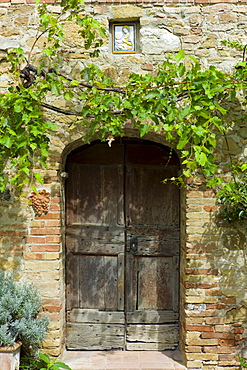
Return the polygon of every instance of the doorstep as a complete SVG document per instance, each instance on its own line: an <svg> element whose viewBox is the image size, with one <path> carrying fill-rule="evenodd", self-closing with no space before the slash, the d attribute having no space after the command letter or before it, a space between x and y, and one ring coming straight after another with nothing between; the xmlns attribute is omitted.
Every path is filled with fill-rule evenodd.
<svg viewBox="0 0 247 370"><path fill-rule="evenodd" d="M182 365L181 356L179 350L171 351L173 350L161 351L69 351L65 350L62 354L59 359L71 367L72 370L186 370L186 367Z"/></svg>

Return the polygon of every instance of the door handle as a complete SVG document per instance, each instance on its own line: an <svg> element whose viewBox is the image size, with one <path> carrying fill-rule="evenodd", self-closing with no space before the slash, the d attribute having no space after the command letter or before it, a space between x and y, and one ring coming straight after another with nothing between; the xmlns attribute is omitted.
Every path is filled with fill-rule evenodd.
<svg viewBox="0 0 247 370"><path fill-rule="evenodd" d="M134 237L130 238L130 252L133 253L137 253L138 251L138 239L137 237Z"/></svg>

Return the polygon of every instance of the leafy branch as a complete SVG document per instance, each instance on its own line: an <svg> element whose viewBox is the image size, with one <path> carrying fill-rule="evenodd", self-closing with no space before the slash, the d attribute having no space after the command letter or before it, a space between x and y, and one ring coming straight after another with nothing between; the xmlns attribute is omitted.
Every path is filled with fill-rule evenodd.
<svg viewBox="0 0 247 370"><path fill-rule="evenodd" d="M242 220L246 218L246 200L244 190L246 183L246 167L242 165L236 170L229 155L229 169L233 176L233 181L225 183L224 177L220 177L217 173L218 164L214 154L220 138L227 135L232 123L230 104L247 85L247 66L245 61L240 62L231 74L218 70L213 66L203 69L198 60L191 56L191 68L186 68L184 60L185 54L181 51L174 55L167 55L155 75L141 75L132 73L124 85L118 85L111 81L97 66L90 64L80 72L80 79L73 79L60 72L58 60L63 46L64 39L63 22L74 21L79 27L79 34L83 37L85 50L93 49L92 56L98 55L105 32L95 20L83 14L83 8L80 0L64 0L60 2L61 11L59 15L49 13L46 5L37 1L40 20L39 32L27 58L20 48L12 51L9 56L12 66L12 75L15 81L15 87L10 87L6 93L0 95L1 116L0 121L0 178L1 182L0 191L3 191L9 182L16 185L20 189L30 181L33 167L46 166L46 159L49 154L50 133L57 130L56 126L48 122L39 107L53 110L61 114L77 116L76 124L84 127L84 140L89 142L96 133L99 139L104 140L110 137L123 136L126 122L131 122L133 128L138 129L141 137L150 132L162 134L170 145L181 153L183 172L179 180L198 174L205 177L209 186L221 186L219 197L220 201L237 210L228 220ZM46 33L48 44L42 51L43 60L38 66L32 63L32 54L39 38ZM66 101L70 101L70 110L61 109L48 103L46 99L47 95L62 98ZM245 109L245 99L239 105L240 109ZM8 169L15 167L14 178ZM36 180L41 177L35 172Z"/></svg>

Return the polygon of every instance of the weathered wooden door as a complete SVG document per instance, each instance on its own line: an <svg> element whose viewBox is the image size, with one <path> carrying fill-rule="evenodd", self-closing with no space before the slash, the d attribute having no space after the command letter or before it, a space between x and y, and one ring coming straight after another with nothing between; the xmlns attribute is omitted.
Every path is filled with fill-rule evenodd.
<svg viewBox="0 0 247 370"><path fill-rule="evenodd" d="M66 185L66 270L67 292L67 348L88 350L97 349L126 349L133 350L158 349L162 350L175 348L178 343L178 295L179 223L179 189L170 183L162 184L163 179L177 175L179 166L178 159L165 148L151 143L124 139L113 143L111 147L104 143L96 143L72 154L67 160L67 170L69 174Z"/></svg>

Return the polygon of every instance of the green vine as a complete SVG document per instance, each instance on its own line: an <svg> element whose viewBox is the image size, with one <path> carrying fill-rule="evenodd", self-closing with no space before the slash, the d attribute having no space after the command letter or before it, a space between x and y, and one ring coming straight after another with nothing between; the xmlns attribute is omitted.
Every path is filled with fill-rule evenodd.
<svg viewBox="0 0 247 370"><path fill-rule="evenodd" d="M57 127L46 120L43 110L48 109L64 114L74 116L76 124L84 127L84 141L88 142L95 134L102 140L124 135L125 122L131 122L132 126L138 129L141 137L150 132L162 134L173 149L179 150L182 158L183 173L177 181L184 182L184 179L194 175L204 176L208 186L216 186L220 188L218 195L222 208L221 217L230 221L242 221L246 219L246 165L233 166L230 155L228 158L229 171L233 179L229 180L217 173L218 164L215 158L215 151L219 142L235 123L231 115L231 103L234 99L239 106L244 121L246 99L239 100L238 95L243 92L247 84L247 66L245 61L240 62L232 73L226 73L211 66L206 69L201 66L198 60L190 56L190 67L186 67L184 51L167 56L155 75L141 75L132 73L124 85L115 85L99 68L92 64L87 66L81 73L81 79L75 80L59 72L59 63L64 37L63 22L73 20L80 28L79 33L84 40L84 49L91 53L91 57L98 55L105 32L97 22L83 13L83 6L79 0L61 0L62 13L58 15L49 13L46 5L37 1L40 20L39 33L27 56L21 48L14 50L8 55L12 66L11 75L15 82L15 87L10 87L5 94L0 94L0 108L1 112L0 125L0 191L4 191L9 182L21 189L32 180L32 172L38 181L43 181L38 168L46 167L46 160L49 154L50 132L56 132ZM39 38L46 33L49 45L42 52L42 61L37 65L32 66L32 52ZM46 100L47 95L61 97L66 101L70 101L70 111L52 106ZM8 170L14 167L15 176ZM80 104L80 110L72 108ZM225 44L229 46L242 47L238 45Z"/></svg>
<svg viewBox="0 0 247 370"><path fill-rule="evenodd" d="M217 193L218 199L220 204L222 204L222 209L219 214L221 218L229 222L235 221L240 222L247 220L247 164L240 165L236 165L231 168L231 171L234 179L224 184L221 190Z"/></svg>

